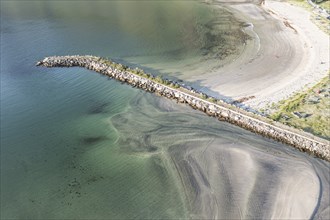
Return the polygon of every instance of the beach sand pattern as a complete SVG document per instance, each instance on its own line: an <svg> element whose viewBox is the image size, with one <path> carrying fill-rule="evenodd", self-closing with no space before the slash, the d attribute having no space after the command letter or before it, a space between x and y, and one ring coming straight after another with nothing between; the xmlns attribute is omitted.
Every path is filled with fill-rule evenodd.
<svg viewBox="0 0 330 220"><path fill-rule="evenodd" d="M190 212L190 217L194 219L288 219L303 219L314 217L327 216L329 212L329 189L323 186L328 185L330 180L327 171L329 167L328 162L317 161L294 150L289 149L284 145L277 143L265 138L256 139L254 135L250 133L204 116L200 113L182 105L178 105L172 101L164 100L160 97L153 98L149 93L132 100L138 108L116 116L112 120L113 125L120 131L131 131L129 136L123 135L119 143L122 147L142 138L145 142L136 146L146 146L145 150L138 149L136 155L163 155L166 160L173 162L169 168L175 171L186 198L186 206ZM141 128L133 131L129 122ZM166 116L171 113L171 117Z"/></svg>

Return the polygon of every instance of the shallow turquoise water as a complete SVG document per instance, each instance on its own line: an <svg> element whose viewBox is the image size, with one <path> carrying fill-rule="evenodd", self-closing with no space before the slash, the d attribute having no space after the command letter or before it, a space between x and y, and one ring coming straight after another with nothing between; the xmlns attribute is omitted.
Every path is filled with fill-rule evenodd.
<svg viewBox="0 0 330 220"><path fill-rule="evenodd" d="M1 1L1 218L45 219L127 219L131 218L148 219L186 218L199 215L193 208L193 198L183 191L184 185L168 149L191 142L198 143L201 147L210 140L218 139L226 143L247 142L264 151L270 150L264 139L224 123L217 122L188 108L132 88L86 70L77 68L50 69L34 67L35 62L45 56L73 54L89 54L108 57L132 65L140 65L154 73L168 74L179 78L197 66L204 70L221 64L219 46L240 46L241 40L226 36L220 31L230 26L232 30L239 30L240 22L229 21L230 14L226 11L196 2L178 1L171 2L133 1L23 1ZM293 151L272 143L277 148L291 155ZM215 59L214 66L203 65L205 60ZM234 54L241 50L232 49Z"/></svg>
<svg viewBox="0 0 330 220"><path fill-rule="evenodd" d="M117 143L121 136L128 136L130 131L117 131L110 121L111 117L137 106L129 104L141 92L82 69L44 69L35 67L34 63L45 56L73 54L90 54L108 57L131 65L158 66L165 62L175 66L189 59L200 62L206 59L205 48L213 46L205 36L211 29L205 25L214 20L219 14L210 7L196 2L108 1L101 2L77 1L1 1L1 190L1 217L6 218L140 218L167 218L188 217L187 210L176 174L169 169L171 163L161 153L150 156L136 156L136 148L144 151L148 146L136 146L135 142L129 143L128 147ZM154 67L152 73L169 72Z"/></svg>

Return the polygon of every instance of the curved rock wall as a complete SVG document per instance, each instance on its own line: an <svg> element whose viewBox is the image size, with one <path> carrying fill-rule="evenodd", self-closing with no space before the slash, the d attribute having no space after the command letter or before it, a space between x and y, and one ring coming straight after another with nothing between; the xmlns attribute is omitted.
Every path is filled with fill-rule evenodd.
<svg viewBox="0 0 330 220"><path fill-rule="evenodd" d="M176 89L154 81L155 77L146 78L133 73L130 69L122 68L118 69L117 65L123 66L101 58L93 56L57 56L53 57L48 57L43 60L38 62L36 66L55 67L70 67L77 66L86 68L100 73L144 90L150 92L156 93L167 98L174 99L181 103L185 103L189 105L193 108L204 112L208 115L216 118L219 120L228 122L253 132L275 140L292 146L302 151L307 152L325 160L330 161L330 149L329 142L326 141L322 142L309 138L307 134L305 135L301 132L297 133L293 132L288 129L281 128L252 117L238 109L230 109L225 106L219 105L200 98L196 95L192 94L185 88Z"/></svg>

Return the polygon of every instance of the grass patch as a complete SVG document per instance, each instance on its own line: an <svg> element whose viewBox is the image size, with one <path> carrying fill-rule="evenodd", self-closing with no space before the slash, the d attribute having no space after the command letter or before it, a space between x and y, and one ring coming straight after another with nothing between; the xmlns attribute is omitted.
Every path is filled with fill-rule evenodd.
<svg viewBox="0 0 330 220"><path fill-rule="evenodd" d="M286 100L279 102L277 106L274 107L275 111L270 116L273 120L301 129L305 131L324 138L330 139L330 131L329 127L330 121L330 94L329 90L330 86L330 81L328 76L312 88L308 90L298 94L293 95L292 97ZM307 117L300 117L294 114L296 112L302 113L302 115L307 114ZM319 100L315 102L311 102L311 100L315 100Z"/></svg>
<svg viewBox="0 0 330 220"><path fill-rule="evenodd" d="M330 1L328 0L324 0L326 1L323 1L319 3L316 4L328 11L330 11Z"/></svg>

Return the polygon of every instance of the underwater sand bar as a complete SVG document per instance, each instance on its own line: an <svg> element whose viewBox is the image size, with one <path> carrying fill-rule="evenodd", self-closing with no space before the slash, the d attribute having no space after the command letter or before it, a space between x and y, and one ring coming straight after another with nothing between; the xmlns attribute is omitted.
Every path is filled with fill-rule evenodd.
<svg viewBox="0 0 330 220"><path fill-rule="evenodd" d="M273 122L266 118L263 119L251 117L251 113L245 111L234 106L226 104L221 100L217 100L213 98L212 102L206 100L208 95L198 92L191 88L186 88L178 83L162 79L145 73L141 70L131 69L126 66L114 62L100 57L87 55L83 56L76 55L74 56L59 56L47 57L36 63L37 66L54 67L83 67L94 71L142 89L149 92L155 93L170 99L174 99L181 103L185 103L189 105L193 108L204 112L208 115L216 118L219 120L228 122L250 131L294 147L298 149L330 162L330 146L328 141L316 137L299 130L295 130L285 125L276 126L272 124Z"/></svg>

